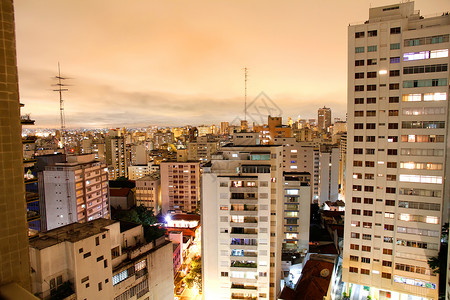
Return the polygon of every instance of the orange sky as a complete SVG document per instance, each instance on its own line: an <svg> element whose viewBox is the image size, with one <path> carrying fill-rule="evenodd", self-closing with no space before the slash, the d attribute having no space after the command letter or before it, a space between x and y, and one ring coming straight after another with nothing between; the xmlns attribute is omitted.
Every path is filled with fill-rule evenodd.
<svg viewBox="0 0 450 300"><path fill-rule="evenodd" d="M347 30L349 23L364 21L368 18L369 7L393 4L398 1L376 0L320 0L314 1L294 0L128 0L38 0L15 0L17 48L21 102L25 104L24 113L31 113L36 122L36 127L59 127L59 101L57 93L52 92L52 76L56 75L58 60L61 64L63 76L72 77L68 82L70 91L64 96L67 127L106 127L142 125L196 125L232 121L243 117L244 67L249 68L248 87L248 102L252 101L262 91L273 101L284 118L317 118L317 108L325 105L332 108L333 117L344 117L346 110ZM416 0L415 7L425 16L450 10L450 0Z"/></svg>

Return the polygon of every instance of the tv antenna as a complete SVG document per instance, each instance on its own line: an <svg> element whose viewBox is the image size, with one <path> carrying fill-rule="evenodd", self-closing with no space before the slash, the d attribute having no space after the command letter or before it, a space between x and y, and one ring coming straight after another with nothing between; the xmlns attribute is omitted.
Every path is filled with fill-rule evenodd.
<svg viewBox="0 0 450 300"><path fill-rule="evenodd" d="M244 110L245 116L244 120L247 121L247 80L248 74L248 70L245 66L244 70L244 74L245 88L245 96L244 94L245 98L245 106Z"/></svg>
<svg viewBox="0 0 450 300"><path fill-rule="evenodd" d="M63 81L69 78L63 77L61 76L60 65L59 61L58 64L58 75L54 77L57 79L57 83L53 86L57 86L57 89L52 90L58 92L59 92L60 106L60 117L61 133L62 135L65 130L65 120L64 105L64 101L62 95L63 92L68 91L68 89L63 87L66 87L67 85L63 83Z"/></svg>

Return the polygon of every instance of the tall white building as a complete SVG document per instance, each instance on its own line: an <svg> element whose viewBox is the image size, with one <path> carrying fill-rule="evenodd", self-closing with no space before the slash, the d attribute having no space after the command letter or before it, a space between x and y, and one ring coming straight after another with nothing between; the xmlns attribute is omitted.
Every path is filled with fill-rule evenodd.
<svg viewBox="0 0 450 300"><path fill-rule="evenodd" d="M202 247L202 263L203 291L205 299L275 299L280 290L281 268L281 252L283 237L283 200L282 146L224 146L221 155L214 156L209 167L204 167L202 179L202 240L206 241Z"/></svg>
<svg viewBox="0 0 450 300"><path fill-rule="evenodd" d="M94 161L94 154L88 154L77 156L67 156L67 163L56 163L55 165L46 167L43 173L43 182L45 198L44 204L45 210L42 217L43 221L43 230L50 230L58 227L76 222L85 222L100 218L110 218L110 211L108 197L108 176L105 164Z"/></svg>
<svg viewBox="0 0 450 300"><path fill-rule="evenodd" d="M106 162L108 166L110 180L115 180L119 177L124 177L128 178L128 170L129 160L127 155L126 148L125 138L122 136L109 136L115 133L114 131L109 133L105 140L106 158Z"/></svg>
<svg viewBox="0 0 450 300"><path fill-rule="evenodd" d="M432 274L426 259L438 256L442 224L448 220L448 184L444 184L444 173L450 166L446 161L446 149L448 134L448 81L450 14L424 19L418 11L414 11L414 1L369 9L369 21L348 27L348 136L346 206L343 266L343 281L371 287L372 297L399 299L407 299L407 295L432 299L438 299L438 276Z"/></svg>

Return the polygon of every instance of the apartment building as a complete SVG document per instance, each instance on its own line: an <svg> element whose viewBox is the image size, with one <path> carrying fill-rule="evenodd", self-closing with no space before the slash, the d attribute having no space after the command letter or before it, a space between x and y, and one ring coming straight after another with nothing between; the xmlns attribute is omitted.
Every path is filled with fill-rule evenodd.
<svg viewBox="0 0 450 300"><path fill-rule="evenodd" d="M162 238L150 243L145 242L142 226L132 223L103 219L97 219L86 223L73 223L41 234L30 242L30 254L32 271L32 292L42 299L49 299L51 295L71 299L112 299L116 300L149 298L156 299L173 299L172 243Z"/></svg>
<svg viewBox="0 0 450 300"><path fill-rule="evenodd" d="M207 241L202 245L203 291L205 299L275 299L280 290L281 270L281 258L283 235L283 191L282 146L238 146L222 146L222 153L213 157L210 165L204 166L202 181L202 240Z"/></svg>
<svg viewBox="0 0 450 300"><path fill-rule="evenodd" d="M307 172L283 172L283 190L283 213L283 251L287 251L307 253L309 248L310 219L311 199L311 192L310 179L311 175Z"/></svg>
<svg viewBox="0 0 450 300"><path fill-rule="evenodd" d="M323 108L319 108L318 111L318 123L317 125L321 131L327 131L329 127L330 127L332 123L331 122L332 118L331 109L324 106Z"/></svg>
<svg viewBox="0 0 450 300"><path fill-rule="evenodd" d="M47 166L43 172L43 182L45 198L45 224L43 224L43 230L49 230L75 222L85 222L100 218L110 218L110 210L108 198L108 177L106 165L94 160L94 154L87 154L76 156L68 156L66 163L56 163L51 166Z"/></svg>
<svg viewBox="0 0 450 300"><path fill-rule="evenodd" d="M343 281L369 287L372 297L396 299L411 299L408 297L420 297L427 299L438 299L438 276L430 270L426 259L438 256L442 225L449 220L448 199L449 185L444 180L444 173L450 166L446 159L448 132L448 80L450 15L446 14L425 18L414 10L414 1L369 9L369 20L361 24L348 26L348 146L346 176L346 207L343 264Z"/></svg>
<svg viewBox="0 0 450 300"><path fill-rule="evenodd" d="M198 203L200 199L200 162L175 162L163 162L160 164L161 184L161 209L163 214L166 214L171 211L196 212L199 208Z"/></svg>
<svg viewBox="0 0 450 300"><path fill-rule="evenodd" d="M206 161L211 159L211 155L217 152L219 147L219 143L217 139L212 139L207 136L198 136L195 142L190 142L187 144L188 160L193 161Z"/></svg>
<svg viewBox="0 0 450 300"><path fill-rule="evenodd" d="M108 167L109 175L109 180L115 180L119 177L124 177L128 178L128 169L129 161L126 149L125 137L121 136L115 136L116 131L110 131L105 139L106 158L106 162Z"/></svg>
<svg viewBox="0 0 450 300"><path fill-rule="evenodd" d="M155 215L159 214L161 204L160 201L160 190L161 184L159 172L136 180L136 205L138 206L142 205L148 208L152 208Z"/></svg>
<svg viewBox="0 0 450 300"><path fill-rule="evenodd" d="M319 167L320 161L320 152L319 147L306 143L297 142L295 138L276 138L275 143L283 146L283 172L307 172L311 174L311 202L318 201L320 189L320 171Z"/></svg>

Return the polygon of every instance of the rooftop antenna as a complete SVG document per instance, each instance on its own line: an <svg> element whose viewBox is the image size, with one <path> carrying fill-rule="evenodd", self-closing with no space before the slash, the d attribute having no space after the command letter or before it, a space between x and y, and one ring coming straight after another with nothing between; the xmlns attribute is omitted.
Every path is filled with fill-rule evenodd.
<svg viewBox="0 0 450 300"><path fill-rule="evenodd" d="M60 104L60 115L61 129L62 133L65 129L65 122L64 105L64 101L62 97L62 92L67 91L68 91L68 89L62 87L67 86L61 82L68 78L66 78L61 76L60 65L59 61L58 63L58 76L55 77L58 81L56 85L58 88L53 91L55 91L59 92Z"/></svg>
<svg viewBox="0 0 450 300"><path fill-rule="evenodd" d="M245 106L244 110L245 112L245 116L244 120L247 121L247 82L248 70L245 66L244 71L244 76L245 80L244 78L245 84Z"/></svg>
<svg viewBox="0 0 450 300"><path fill-rule="evenodd" d="M68 86L63 83L67 78L61 76L60 65L59 61L58 64L58 75L54 77L57 79L57 83L53 86L57 86L58 88L52 91L54 91L59 92L60 104L60 114L61 132L61 136L65 130L65 122L64 105L64 101L62 97L62 92L68 91L68 89L63 87Z"/></svg>

